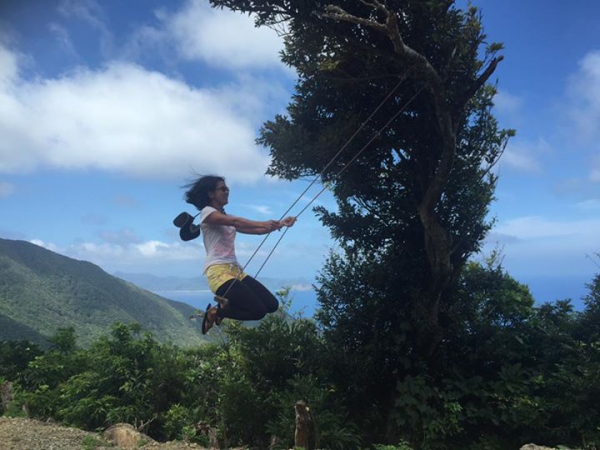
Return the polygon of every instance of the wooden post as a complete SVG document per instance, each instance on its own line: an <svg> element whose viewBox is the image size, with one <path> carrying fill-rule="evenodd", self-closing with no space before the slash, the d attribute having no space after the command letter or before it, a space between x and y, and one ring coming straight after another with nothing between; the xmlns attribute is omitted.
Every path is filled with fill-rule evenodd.
<svg viewBox="0 0 600 450"><path fill-rule="evenodd" d="M295 448L302 448L305 450L314 450L318 446L319 436L318 438L317 427L313 415L305 401L300 400L295 403Z"/></svg>
<svg viewBox="0 0 600 450"><path fill-rule="evenodd" d="M1 408L1 412L5 412L8 408L10 404L14 399L14 393L13 386L12 382L4 381L0 387Z"/></svg>
<svg viewBox="0 0 600 450"><path fill-rule="evenodd" d="M308 450L309 440L310 417L308 413L308 408L305 402L300 400L295 403L295 448L301 447L306 450Z"/></svg>

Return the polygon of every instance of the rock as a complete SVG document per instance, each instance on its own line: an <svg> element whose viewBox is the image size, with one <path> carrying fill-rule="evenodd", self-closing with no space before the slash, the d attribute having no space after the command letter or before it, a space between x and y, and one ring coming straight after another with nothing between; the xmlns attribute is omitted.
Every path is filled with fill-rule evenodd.
<svg viewBox="0 0 600 450"><path fill-rule="evenodd" d="M202 447L191 443L176 441L160 443L137 431L129 425L123 425L117 426L123 435L130 435L130 440L117 444L115 436L120 435L116 427L111 427L112 431L107 430L102 434L24 418L18 418L0 417L0 450L81 450L85 448L124 450L134 448L138 450L207 450ZM246 450L242 447L230 450ZM134 446L130 447L133 441Z"/></svg>
<svg viewBox="0 0 600 450"><path fill-rule="evenodd" d="M536 444L528 444L521 447L520 450L556 450L554 449L549 447L534 445Z"/></svg>
<svg viewBox="0 0 600 450"><path fill-rule="evenodd" d="M137 431L132 425L124 423L120 423L112 426L104 431L104 436L115 443L120 449L136 449L148 443L154 443L154 440L146 435Z"/></svg>

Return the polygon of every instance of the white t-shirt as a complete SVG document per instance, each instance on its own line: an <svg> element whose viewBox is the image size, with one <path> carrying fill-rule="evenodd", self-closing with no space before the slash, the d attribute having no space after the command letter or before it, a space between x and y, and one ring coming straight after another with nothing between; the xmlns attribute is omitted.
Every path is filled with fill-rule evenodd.
<svg viewBox="0 0 600 450"><path fill-rule="evenodd" d="M201 210L200 219L200 224L203 236L204 245L207 253L207 256L204 267L205 272L210 265L221 264L227 264L238 263L235 253L234 243L236 234L236 229L232 226L211 225L204 222L208 216L217 210L210 206L206 206Z"/></svg>

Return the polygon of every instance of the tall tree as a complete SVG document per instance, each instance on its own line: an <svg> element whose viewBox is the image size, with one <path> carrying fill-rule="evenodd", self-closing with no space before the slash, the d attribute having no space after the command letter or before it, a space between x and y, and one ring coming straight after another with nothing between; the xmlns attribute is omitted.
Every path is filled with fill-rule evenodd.
<svg viewBox="0 0 600 450"><path fill-rule="evenodd" d="M379 398L393 409L395 384L412 366L436 364L435 352L444 336L444 302L470 255L477 251L491 224L486 218L497 180L491 169L501 155L512 130L501 130L491 112L496 87L487 84L501 59L501 44L487 44L479 11L473 7L461 11L452 0L336 0L210 0L214 6L256 14L258 24L285 29L285 46L281 60L298 71L296 90L286 113L264 123L258 142L269 147L273 161L267 172L290 180L320 174L337 199L338 211L316 210L344 252L332 255L324 267L320 282L321 320L330 340L336 347L340 373L345 373L349 364L363 368L344 380L370 399Z"/></svg>

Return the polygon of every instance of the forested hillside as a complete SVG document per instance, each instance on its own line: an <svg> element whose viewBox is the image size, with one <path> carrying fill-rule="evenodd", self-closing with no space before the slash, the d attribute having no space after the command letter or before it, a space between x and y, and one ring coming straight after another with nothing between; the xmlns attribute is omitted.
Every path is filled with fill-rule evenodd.
<svg viewBox="0 0 600 450"><path fill-rule="evenodd" d="M168 300L108 274L92 263L71 259L28 242L0 239L0 340L17 340L26 339L46 346L46 338L54 334L61 327L69 326L74 328L80 344L87 345L102 334L106 334L115 322L131 323L137 322L146 330L151 332L160 340L173 342L183 346L201 344L203 340L196 324L187 319L194 309L189 305Z"/></svg>

